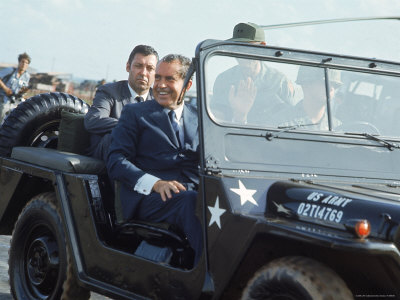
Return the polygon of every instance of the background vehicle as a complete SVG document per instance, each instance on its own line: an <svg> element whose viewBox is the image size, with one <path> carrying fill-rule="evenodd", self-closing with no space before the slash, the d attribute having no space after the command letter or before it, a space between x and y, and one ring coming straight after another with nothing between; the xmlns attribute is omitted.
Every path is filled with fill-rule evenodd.
<svg viewBox="0 0 400 300"><path fill-rule="evenodd" d="M399 64L393 62L275 47L209 40L198 44L193 65L196 72L201 148L199 201L197 211L202 223L205 245L203 255L197 266L192 265L191 251L180 233L166 224L152 224L133 221L118 223L118 187L115 194L101 162L79 154L80 150L65 152L66 148L60 147L64 132L61 123L57 151L51 143L41 144L45 147L22 147L24 139L10 142L11 156L4 150L0 162L0 234L13 234L9 261L11 290L15 298L58 299L62 295L68 299L87 298L89 289L114 298L133 299L226 299L268 297L290 297L294 299L349 299L361 295L374 295L396 297L400 296L400 257L399 248L400 197L398 191L400 175L399 131L386 129L387 111L374 108L375 114L366 119L357 119L357 115L345 126L333 127L332 119L338 117L339 105L346 105L358 95L353 87L363 80L382 87L380 95L400 78ZM327 109L327 130L294 122L287 110L269 112L268 102L259 104L266 118L238 123L224 117L223 113L212 108L214 82L220 73L235 65L239 59L251 63L261 62L282 72L291 80L296 97L291 109L302 99L302 88L296 84L300 67L307 67L322 75ZM341 71L342 77L341 103L329 95L330 70ZM24 103L70 99L67 94L44 94ZM74 124L82 122L82 115L65 112L62 120L72 120ZM0 130L0 139L6 139L5 130L12 127L12 114ZM372 104L385 108L386 97L378 96ZM84 112L84 108L71 105L63 109ZM23 115L22 104L13 113Z"/></svg>

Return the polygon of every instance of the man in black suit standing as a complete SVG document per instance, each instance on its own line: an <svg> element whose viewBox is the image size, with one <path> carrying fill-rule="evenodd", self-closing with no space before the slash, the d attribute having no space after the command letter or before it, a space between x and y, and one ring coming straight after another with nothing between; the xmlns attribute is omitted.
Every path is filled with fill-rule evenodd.
<svg viewBox="0 0 400 300"><path fill-rule="evenodd" d="M112 130L115 126L121 114L122 108L129 103L134 103L147 100L153 100L153 96L151 86L153 85L156 65L158 60L158 54L151 46L143 45L138 45L132 51L126 64L126 71L129 73L128 80L124 80L99 86L93 99L93 103L85 117L84 122L85 128L91 135L90 146L87 154L106 161Z"/></svg>
<svg viewBox="0 0 400 300"><path fill-rule="evenodd" d="M197 196L199 153L198 122L197 112L194 106L184 104L183 99L184 94L190 87L193 82L189 81L187 86L183 87L185 77L190 65L190 59L180 55L170 54L161 59L157 66L153 91L156 101L149 101L142 103L125 105L118 123L112 133L112 138L107 165L108 171L111 179L121 182L120 197L124 219L131 219L144 220L155 222L167 222L176 225L182 229L195 253L195 264L199 260L202 249L202 232L200 223L195 213Z"/></svg>

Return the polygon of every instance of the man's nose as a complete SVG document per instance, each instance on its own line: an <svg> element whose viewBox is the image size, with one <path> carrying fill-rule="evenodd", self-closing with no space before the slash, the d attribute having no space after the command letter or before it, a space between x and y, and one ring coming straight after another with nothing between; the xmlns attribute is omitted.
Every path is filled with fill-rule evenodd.
<svg viewBox="0 0 400 300"><path fill-rule="evenodd" d="M140 73L146 76L150 73L147 69L148 68L144 68L142 69L141 69Z"/></svg>
<svg viewBox="0 0 400 300"><path fill-rule="evenodd" d="M144 68L140 68L137 73L137 74L141 75L145 75L145 69Z"/></svg>
<svg viewBox="0 0 400 300"><path fill-rule="evenodd" d="M160 79L158 82L158 87L159 87L163 88L167 86L166 83L166 81L164 79Z"/></svg>

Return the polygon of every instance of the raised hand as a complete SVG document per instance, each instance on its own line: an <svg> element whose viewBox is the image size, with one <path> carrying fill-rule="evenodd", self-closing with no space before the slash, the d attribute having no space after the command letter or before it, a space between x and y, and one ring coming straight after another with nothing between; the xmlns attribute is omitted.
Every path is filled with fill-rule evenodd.
<svg viewBox="0 0 400 300"><path fill-rule="evenodd" d="M247 115L254 103L255 98L257 93L257 89L255 85L253 80L249 77L244 80L240 80L236 86L232 85L229 92L229 102L231 106L233 113L233 121L240 122L247 122Z"/></svg>

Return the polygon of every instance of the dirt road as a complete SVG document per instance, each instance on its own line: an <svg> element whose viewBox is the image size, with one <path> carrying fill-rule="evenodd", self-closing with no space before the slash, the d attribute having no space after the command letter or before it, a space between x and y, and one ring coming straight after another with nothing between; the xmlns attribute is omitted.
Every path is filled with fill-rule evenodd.
<svg viewBox="0 0 400 300"><path fill-rule="evenodd" d="M0 235L0 299L3 300L12 300L12 298L10 294L8 280L8 254L10 238L9 236L4 236Z"/></svg>

